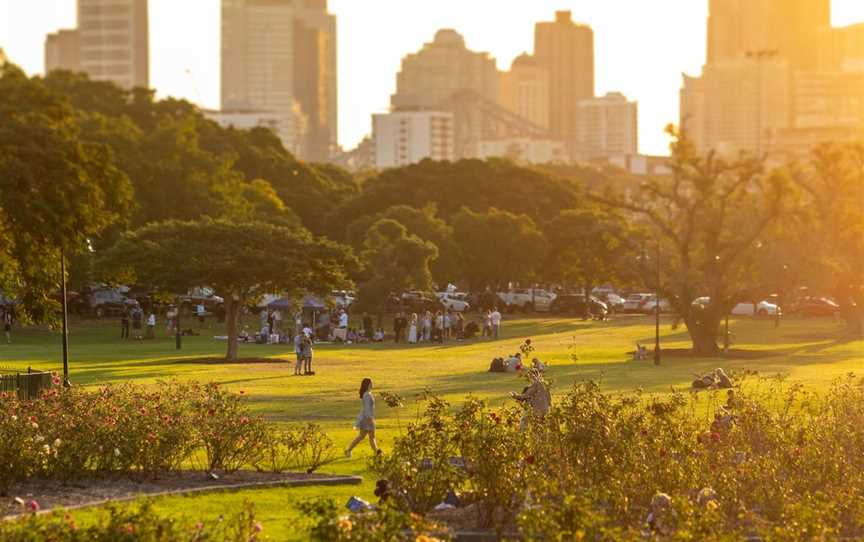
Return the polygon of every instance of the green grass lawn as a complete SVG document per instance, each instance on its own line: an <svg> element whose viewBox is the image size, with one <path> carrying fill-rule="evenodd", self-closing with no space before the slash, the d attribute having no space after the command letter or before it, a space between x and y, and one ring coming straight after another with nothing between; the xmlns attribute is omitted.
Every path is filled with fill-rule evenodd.
<svg viewBox="0 0 864 542"><path fill-rule="evenodd" d="M356 391L362 378L372 377L376 390L397 392L410 401L401 412L402 422L413 413L413 397L427 388L457 404L469 393L497 404L506 404L508 391L519 390L523 384L512 375L487 373L491 358L514 353L525 338L533 338L537 356L550 366L548 376L559 392L582 380L599 380L608 392L637 389L659 393L668 392L671 387L687 387L695 374L716 368L757 370L765 374L781 373L819 389L841 376L864 369L864 341L845 341L843 324L829 319L785 320L775 329L773 320L739 319L730 322L737 349L759 353L745 357L696 359L678 353L665 357L661 366L629 360L636 341L653 345L654 322L645 317L623 317L608 324L556 318L513 319L505 322L499 341L475 341L432 346L384 345L320 345L315 348L314 377L292 377L293 365L275 360L271 363L229 364L197 361L224 355L225 343L212 338L222 330L204 329L199 337L184 337L183 351L175 351L173 339L163 333L154 341L120 341L118 322L75 321L70 330L70 373L74 385L91 386L129 380L145 384L172 378L217 381L249 395L253 410L274 421L314 421L321 424L341 450L353 437L352 425L360 406ZM159 500L158 508L196 518L211 518L234 511L243 500L253 501L269 535L275 540L304 539L302 524L292 510L292 500L326 496L342 501L355 494L373 501L374 480L367 471L368 445L361 445L350 460L340 459L324 468L327 472L364 475L362 486L262 490ZM12 345L0 344L0 370L61 370L59 333L42 330L16 330ZM398 433L396 413L379 400L377 405L379 441L385 449ZM241 356L293 360L293 349L289 346L242 345ZM668 320L660 327L664 348L685 349L690 345L684 328L673 330ZM89 513L78 513L84 521Z"/></svg>

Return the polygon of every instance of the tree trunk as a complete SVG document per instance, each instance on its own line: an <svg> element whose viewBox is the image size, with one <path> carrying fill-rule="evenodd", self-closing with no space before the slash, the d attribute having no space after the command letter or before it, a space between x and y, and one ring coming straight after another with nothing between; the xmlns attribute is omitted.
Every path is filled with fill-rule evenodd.
<svg viewBox="0 0 864 542"><path fill-rule="evenodd" d="M584 288L584 303L583 318L590 319L591 315L590 298L592 288L591 285L586 283L583 288Z"/></svg>
<svg viewBox="0 0 864 542"><path fill-rule="evenodd" d="M721 351L718 345L718 340L720 324L720 318L714 315L709 315L691 315L685 318L685 322L692 341L692 349L694 354L706 355L717 354Z"/></svg>
<svg viewBox="0 0 864 542"><path fill-rule="evenodd" d="M240 309L242 304L236 300L230 294L225 296L224 302L226 313L226 319L228 342L226 357L226 361L236 361L238 358L238 324Z"/></svg>

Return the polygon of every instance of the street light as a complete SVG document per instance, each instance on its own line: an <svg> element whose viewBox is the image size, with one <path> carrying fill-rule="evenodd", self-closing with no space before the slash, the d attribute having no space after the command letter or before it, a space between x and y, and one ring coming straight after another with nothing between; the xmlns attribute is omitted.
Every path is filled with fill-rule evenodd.
<svg viewBox="0 0 864 542"><path fill-rule="evenodd" d="M655 307L655 341L654 364L659 367L661 361L660 338L660 300L661 278L660 255L661 257L661 245L658 239L657 247L656 268L656 281L655 296L656 300Z"/></svg>
<svg viewBox="0 0 864 542"><path fill-rule="evenodd" d="M61 274L61 296L62 318L62 350L63 372L63 386L67 388L71 387L71 382L69 378L68 361L68 318L67 295L67 285L65 263L65 253L62 246L60 252Z"/></svg>

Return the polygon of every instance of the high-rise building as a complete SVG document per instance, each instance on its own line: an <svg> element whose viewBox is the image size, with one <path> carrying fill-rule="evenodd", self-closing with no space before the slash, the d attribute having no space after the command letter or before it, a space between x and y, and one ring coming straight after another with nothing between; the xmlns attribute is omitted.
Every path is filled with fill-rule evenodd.
<svg viewBox="0 0 864 542"><path fill-rule="evenodd" d="M426 43L419 52L407 55L402 61L401 70L397 76L397 91L391 98L391 103L394 110L432 110L439 109L460 92L471 91L491 102L497 102L499 93L499 75L495 60L487 53L475 52L468 49L462 36L454 30L446 29L437 32L432 42Z"/></svg>
<svg viewBox="0 0 864 542"><path fill-rule="evenodd" d="M452 113L431 111L403 111L373 115L373 140L375 163L376 168L401 167L419 162L424 159L441 160L454 160L454 117Z"/></svg>
<svg viewBox="0 0 864 542"><path fill-rule="evenodd" d="M699 78L685 77L685 83L681 93L681 128L700 153L715 151L727 155L736 155L742 151L761 155L768 150L777 131L791 127L791 73L789 61L778 57L752 57L708 64Z"/></svg>
<svg viewBox="0 0 864 542"><path fill-rule="evenodd" d="M579 101L593 98L595 90L594 59L594 39L593 30L588 26L573 22L571 11L558 11L554 22L542 22L537 24L535 30L535 55L540 66L546 69L550 78L550 130L555 136L566 141L570 152L575 155L577 146L577 105Z"/></svg>
<svg viewBox="0 0 864 542"><path fill-rule="evenodd" d="M638 154L638 103L629 101L622 93L609 93L605 96L581 101L577 104L578 129L577 146L578 151L576 157L581 160L591 160L617 156Z"/></svg>
<svg viewBox="0 0 864 542"><path fill-rule="evenodd" d="M123 88L149 87L149 39L148 0L78 0L78 33L80 70L89 74L92 79L112 82Z"/></svg>
<svg viewBox="0 0 864 542"><path fill-rule="evenodd" d="M203 110L203 115L223 127L230 127L240 130L248 130L259 127L269 129L278 136L284 145L288 142L300 142L300 137L305 131L304 120L297 106L294 116L286 116L282 114L270 111L240 110ZM299 147L286 146L287 150L295 155L299 153Z"/></svg>
<svg viewBox="0 0 864 542"><path fill-rule="evenodd" d="M50 34L46 37L45 48L45 72L49 73L56 70L63 70L76 72L81 71L80 54L80 34L78 30L61 30L56 33Z"/></svg>
<svg viewBox="0 0 864 542"><path fill-rule="evenodd" d="M545 129L549 129L549 102L550 94L549 75L548 71L537 63L536 58L526 53L518 57L513 61L510 71L501 73L500 94L500 102L502 106L525 119Z"/></svg>
<svg viewBox="0 0 864 542"><path fill-rule="evenodd" d="M337 33L335 16L327 13L327 0L304 0L300 3L295 24L295 57L294 72L295 98L307 119L307 129L305 145L305 159L312 161L326 161L335 155L338 149L337 64Z"/></svg>
<svg viewBox="0 0 864 542"><path fill-rule="evenodd" d="M297 149L301 158L314 161L325 161L334 155L337 145L336 18L328 14L326 0L222 0L222 110L250 110L271 112L282 115L287 119L295 117L298 108L302 113L305 130L291 129L298 141L283 141L289 149Z"/></svg>
<svg viewBox="0 0 864 542"><path fill-rule="evenodd" d="M831 27L831 0L710 0L709 6L708 41L708 64L739 60L749 53L760 51L772 51L789 60L793 68L812 68L818 66L823 54L825 31Z"/></svg>

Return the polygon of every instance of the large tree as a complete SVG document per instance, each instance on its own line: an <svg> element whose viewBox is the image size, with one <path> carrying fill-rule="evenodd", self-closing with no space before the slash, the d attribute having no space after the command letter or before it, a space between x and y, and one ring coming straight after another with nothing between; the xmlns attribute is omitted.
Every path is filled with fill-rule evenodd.
<svg viewBox="0 0 864 542"><path fill-rule="evenodd" d="M806 266L811 272L813 290L831 291L838 302L851 333L858 336L864 335L864 144L825 144L814 150L811 161L794 176L798 184L805 192L805 205L796 245L796 261L799 266Z"/></svg>
<svg viewBox="0 0 864 542"><path fill-rule="evenodd" d="M597 207L563 211L549 223L546 229L549 243L546 275L564 284L582 288L587 299L594 286L604 283L622 284L632 280L631 274L635 267L634 248L639 241L620 213L604 211Z"/></svg>
<svg viewBox="0 0 864 542"><path fill-rule="evenodd" d="M546 238L531 218L525 215L518 215L492 208L485 212L477 212L464 208L451 219L455 235L459 243L463 277L472 289L481 290L485 287L502 287L511 281L536 280L546 248Z"/></svg>
<svg viewBox="0 0 864 542"><path fill-rule="evenodd" d="M648 226L654 239L661 247L662 280L659 289L686 324L696 353L711 354L719 351L718 341L720 322L743 297L747 297L760 276L756 267L766 235L789 211L793 198L788 177L777 172L766 172L761 161L745 157L729 161L712 154L699 156L687 138L680 138L672 145L671 178L649 179L628 196L599 199L632 213L636 220ZM652 276L655 262L646 262L646 276ZM709 304L693 304L694 300L704 296L710 297ZM649 246L648 254L654 253L654 246Z"/></svg>
<svg viewBox="0 0 864 542"><path fill-rule="evenodd" d="M73 110L62 100L49 91L41 81L28 79L17 67L6 67L0 79L0 210L0 292L19 298L22 317L49 317L58 288L61 251L68 255L87 248L90 237L97 235L121 217L130 201L131 189L128 178L115 166L112 154L107 146L95 143L82 142Z"/></svg>
<svg viewBox="0 0 864 542"><path fill-rule="evenodd" d="M238 318L241 308L265 293L285 293L291 296L299 296L306 292L325 294L333 289L351 287L350 275L358 270L359 264L349 248L314 236L305 230L264 223L234 223L230 221L205 218L199 221L171 221L153 224L124 235L120 241L102 256L108 268L129 273L132 278L169 292L180 293L197 286L208 286L225 299L228 339L226 359L232 361L238 358Z"/></svg>
<svg viewBox="0 0 864 542"><path fill-rule="evenodd" d="M438 256L438 249L434 244L409 233L405 226L392 219L382 218L370 227L366 233L361 254L365 265L365 275L360 287L360 306L369 310L380 310L389 293L398 293L410 289L428 290L431 285L430 265Z"/></svg>

